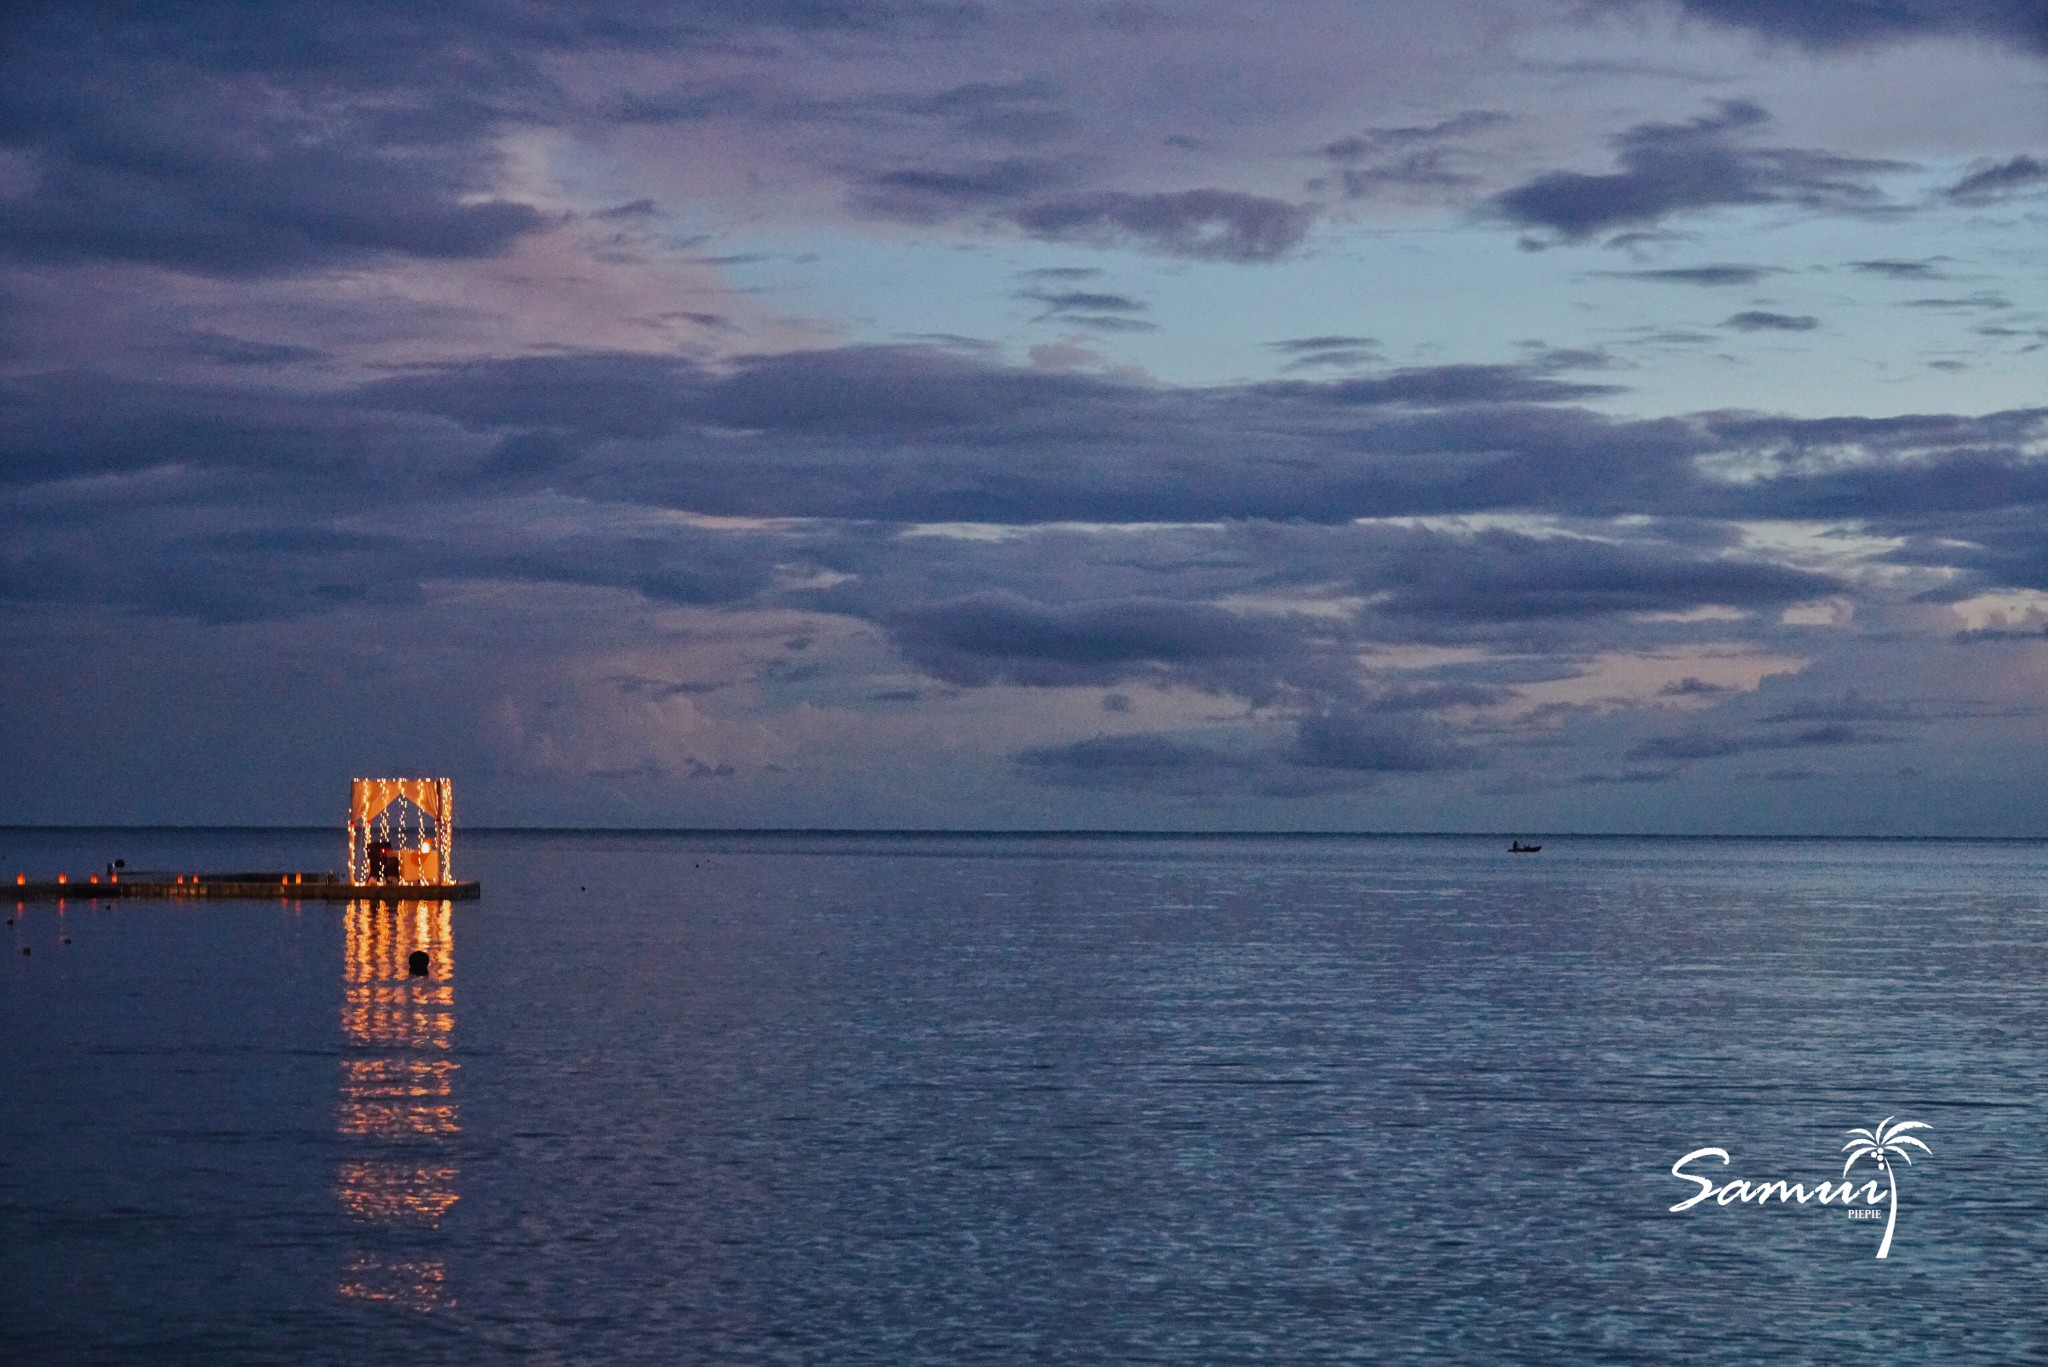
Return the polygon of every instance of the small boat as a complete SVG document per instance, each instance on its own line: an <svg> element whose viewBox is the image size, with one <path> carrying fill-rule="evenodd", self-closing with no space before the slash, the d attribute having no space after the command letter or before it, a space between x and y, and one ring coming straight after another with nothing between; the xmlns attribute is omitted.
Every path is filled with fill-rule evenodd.
<svg viewBox="0 0 2048 1367"><path fill-rule="evenodd" d="M1536 853L1541 851L1543 847L1539 844L1531 845L1525 845L1517 838L1512 841L1509 849L1509 853Z"/></svg>

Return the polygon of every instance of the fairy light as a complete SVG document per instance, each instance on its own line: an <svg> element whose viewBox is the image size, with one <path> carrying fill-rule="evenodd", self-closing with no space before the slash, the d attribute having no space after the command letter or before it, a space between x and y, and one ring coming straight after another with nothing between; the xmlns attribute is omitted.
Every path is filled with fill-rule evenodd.
<svg viewBox="0 0 2048 1367"><path fill-rule="evenodd" d="M346 827L349 877L351 884L394 883L419 887L452 883L452 780L445 778L359 778L352 781L350 809Z"/></svg>

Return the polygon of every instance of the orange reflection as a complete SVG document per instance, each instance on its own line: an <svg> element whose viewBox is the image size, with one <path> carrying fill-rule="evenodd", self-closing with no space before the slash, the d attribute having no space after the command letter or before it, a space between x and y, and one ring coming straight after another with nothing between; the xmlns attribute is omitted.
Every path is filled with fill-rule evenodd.
<svg viewBox="0 0 2048 1367"><path fill-rule="evenodd" d="M380 1223L437 1226L441 1217L459 1198L452 1186L458 1171L450 1166L432 1166L385 1160L346 1161L341 1165L340 1188L342 1202L352 1216Z"/></svg>
<svg viewBox="0 0 2048 1367"><path fill-rule="evenodd" d="M350 1261L338 1290L343 1297L356 1300L394 1302L415 1310L430 1311L455 1303L447 1294L445 1263L439 1259L385 1261L370 1255L356 1255Z"/></svg>
<svg viewBox="0 0 2048 1367"><path fill-rule="evenodd" d="M454 1028L452 903L447 901L356 901L344 911L344 989L340 1020L344 1044L336 1123L339 1134L360 1144L339 1166L337 1189L341 1206L355 1219L389 1229L433 1230L459 1198L457 1166L445 1161L440 1148L461 1131L453 1081L460 1064L448 1057ZM350 1299L391 1302L423 1311L451 1304L442 1259L394 1259L363 1252L352 1259L338 1289ZM415 951L427 954L427 972L414 976L408 962Z"/></svg>

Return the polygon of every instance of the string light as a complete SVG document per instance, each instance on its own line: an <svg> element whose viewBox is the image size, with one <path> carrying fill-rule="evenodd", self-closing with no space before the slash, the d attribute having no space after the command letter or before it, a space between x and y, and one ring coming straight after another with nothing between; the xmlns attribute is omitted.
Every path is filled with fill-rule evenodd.
<svg viewBox="0 0 2048 1367"><path fill-rule="evenodd" d="M347 829L349 881L353 884L394 883L418 886L452 883L452 780L443 778L387 779L353 779Z"/></svg>

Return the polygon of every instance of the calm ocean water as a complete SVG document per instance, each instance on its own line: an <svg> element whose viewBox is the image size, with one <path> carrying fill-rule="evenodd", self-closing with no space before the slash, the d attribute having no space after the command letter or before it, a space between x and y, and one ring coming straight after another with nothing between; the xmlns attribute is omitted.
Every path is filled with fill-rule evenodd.
<svg viewBox="0 0 2048 1367"><path fill-rule="evenodd" d="M1493 839L854 838L474 833L456 851L483 900L388 910L270 903L33 905L17 915L0 978L0 1358L10 1362L1431 1363L2048 1363L2042 1276L2048 1264L2048 846L2007 843L1555 839L1526 859ZM1696 1190L1668 1169L1696 1147L1731 1151L1715 1178L1839 1180L1845 1130L1895 1116L1932 1124L1901 1188L1892 1256L1873 1258L1883 1227L1819 1205L1667 1208ZM336 867L339 833L0 831L0 873L94 867ZM434 956L427 979L404 976L413 947Z"/></svg>

